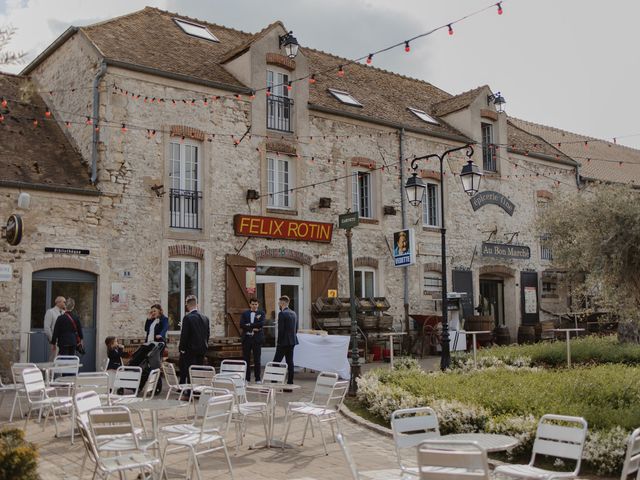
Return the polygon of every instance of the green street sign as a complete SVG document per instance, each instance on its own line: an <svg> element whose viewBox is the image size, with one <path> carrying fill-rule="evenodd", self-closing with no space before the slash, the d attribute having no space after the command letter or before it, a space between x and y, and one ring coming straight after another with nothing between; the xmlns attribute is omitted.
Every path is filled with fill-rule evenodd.
<svg viewBox="0 0 640 480"><path fill-rule="evenodd" d="M358 212L352 212L348 213L339 215L338 227L341 229L349 229L354 227L359 224L359 217Z"/></svg>

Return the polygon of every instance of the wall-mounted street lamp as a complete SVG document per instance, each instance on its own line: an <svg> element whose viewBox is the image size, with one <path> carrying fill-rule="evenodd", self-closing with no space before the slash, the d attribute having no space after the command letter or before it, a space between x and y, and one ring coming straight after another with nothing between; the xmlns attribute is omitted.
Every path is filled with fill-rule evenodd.
<svg viewBox="0 0 640 480"><path fill-rule="evenodd" d="M299 45L297 39L293 36L293 32L289 30L289 32L283 35L279 36L279 46L280 48L284 47L287 57L292 59L296 57L298 52Z"/></svg>
<svg viewBox="0 0 640 480"><path fill-rule="evenodd" d="M464 191L471 196L478 192L482 174L479 168L472 162L473 147L469 144L448 150L440 154L430 154L413 159L411 165L414 172L405 185L405 189L410 205L419 206L422 202L426 186L422 180L417 176L418 161L436 158L440 161L440 195L441 217L440 221L441 243L442 289L442 308L441 369L445 371L450 365L450 342L448 320L447 289L446 274L447 270L446 263L446 238L445 219L444 180L443 161L447 154L466 149L466 155L469 159L460 174Z"/></svg>
<svg viewBox="0 0 640 480"><path fill-rule="evenodd" d="M493 103L498 111L502 112L504 107L503 107L506 102L505 98L502 96L500 92L496 92L495 94L488 95L487 98L487 102L489 105Z"/></svg>

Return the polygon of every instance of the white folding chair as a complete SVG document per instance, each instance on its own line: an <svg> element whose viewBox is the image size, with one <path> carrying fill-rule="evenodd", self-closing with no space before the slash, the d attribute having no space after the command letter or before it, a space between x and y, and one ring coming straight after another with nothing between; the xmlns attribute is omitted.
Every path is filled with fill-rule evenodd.
<svg viewBox="0 0 640 480"><path fill-rule="evenodd" d="M65 389L70 397L74 381L74 377L78 374L80 362L79 357L74 355L59 355L54 358L53 365L51 368L47 369L47 382L50 387Z"/></svg>
<svg viewBox="0 0 640 480"><path fill-rule="evenodd" d="M627 480L629 475L636 474L635 478L640 478L640 428L636 428L629 436L627 443L627 449L621 475L621 480Z"/></svg>
<svg viewBox="0 0 640 480"><path fill-rule="evenodd" d="M286 363L282 362L268 362L265 367L262 378L263 383L268 384L273 384L284 385L286 382L288 368Z"/></svg>
<svg viewBox="0 0 640 480"><path fill-rule="evenodd" d="M73 391L74 405L72 416L72 425L75 426L75 418L78 412L75 403L75 399L80 393L89 392L97 396L100 403L98 406L109 403L109 375L105 372L82 372L74 377ZM72 428L71 435L71 442L73 445L75 438L75 428Z"/></svg>
<svg viewBox="0 0 640 480"><path fill-rule="evenodd" d="M269 432L269 418L271 398L269 396L273 392L267 391L265 401L260 402L247 400L244 378L239 377L238 375L230 376L231 375L223 376L218 375L214 380L214 387L220 389L226 389L232 393L234 400L232 420L235 426L236 436L236 453L238 452L239 446L243 444L243 439L246 429L246 419L249 417L260 417L263 423L265 435L265 440L268 444L270 439Z"/></svg>
<svg viewBox="0 0 640 480"><path fill-rule="evenodd" d="M391 416L391 425L397 459L402 472L411 475L418 475L418 471L415 465L415 455L416 447L425 440L440 436L439 425L435 411L429 407L418 407L414 408L404 409L394 411Z"/></svg>
<svg viewBox="0 0 640 480"><path fill-rule="evenodd" d="M328 455L325 438L322 428L322 423L327 423L331 426L332 434L335 438L334 423L339 434L338 412L343 402L349 387L349 381L336 381L333 386L324 405L319 405L312 403L299 406L288 407L286 419L286 428L282 448L286 443L292 421L296 417L305 417L306 421L301 442L301 447L304 443L308 426L314 420L317 422L323 444L325 455Z"/></svg>
<svg viewBox="0 0 640 480"><path fill-rule="evenodd" d="M361 478L355 462L353 458L350 450L343 435L339 432L336 436L336 441L340 446L350 470L352 480L361 480ZM387 480L396 480L394 479L402 480L402 477L391 477L385 472L384 478Z"/></svg>
<svg viewBox="0 0 640 480"><path fill-rule="evenodd" d="M491 476L488 464L487 454L485 450L475 442L435 439L423 441L419 446L417 455L420 480L445 480L449 478L453 480L490 480Z"/></svg>
<svg viewBox="0 0 640 480"><path fill-rule="evenodd" d="M189 451L187 470L188 477L192 478L191 474L195 468L197 479L202 479L198 457L221 449L224 453L231 477L233 479L232 467L225 441L231 419L234 400L232 395L211 396L208 400L199 432L188 433L175 437L168 438L162 455L161 478L165 472L166 455L185 449ZM203 450L198 450L202 446L210 446ZM176 447L168 449L171 445Z"/></svg>
<svg viewBox="0 0 640 480"><path fill-rule="evenodd" d="M534 478L538 479L575 478L580 470L582 454L587 432L587 423L585 418L560 415L546 414L539 421L530 462L526 465L507 464L498 466L494 471L497 476L511 478ZM571 471L553 471L534 466L537 454L566 461L571 460L575 462L575 468Z"/></svg>
<svg viewBox="0 0 640 480"><path fill-rule="evenodd" d="M211 387L207 387L202 389L197 403L195 409L195 415L192 423L173 424L161 428L161 431L165 433L183 435L181 434L196 433L201 430L202 422L208 402L212 398L218 396L232 394L229 390Z"/></svg>
<svg viewBox="0 0 640 480"><path fill-rule="evenodd" d="M19 408L21 418L24 414L22 408L22 400L26 400L26 394L22 377L22 373L25 369L38 367L33 363L14 363L11 367L12 376L15 387L15 392L14 399L10 415L9 422L12 422L16 406Z"/></svg>
<svg viewBox="0 0 640 480"><path fill-rule="evenodd" d="M147 462L151 459L156 460L149 464L149 468L158 463L157 459L148 455L147 451L152 448L159 449L158 439L141 437L135 429L129 409L122 405L116 405L87 411L90 433L95 447L95 453L98 465L106 465L109 459L118 457L103 457L102 452L121 455L122 452L134 452ZM103 443L100 439L106 439Z"/></svg>
<svg viewBox="0 0 640 480"><path fill-rule="evenodd" d="M104 359L101 365L100 371L106 372L109 363L109 359L108 357Z"/></svg>
<svg viewBox="0 0 640 480"><path fill-rule="evenodd" d="M190 383L182 384L179 383L179 379L175 371L175 367L172 363L168 362L162 362L162 368L164 375L165 380L168 388L166 399L169 399L172 393L176 393L178 397L182 396L183 392L188 390L192 387Z"/></svg>
<svg viewBox="0 0 640 480"><path fill-rule="evenodd" d="M38 368L29 368L22 371L22 377L24 384L26 398L28 405L28 410L23 429L26 431L29 420L33 409L45 410L45 419L43 423L44 430L49 411L53 414L56 436L58 435L58 428L56 412L62 409L67 409L72 407L72 399L70 396L58 397L49 397L44 381L42 373Z"/></svg>
<svg viewBox="0 0 640 480"><path fill-rule="evenodd" d="M205 365L191 365L189 368L189 378L191 386L189 401L190 402L199 395L203 388L213 387L213 380L216 375L215 369L213 366Z"/></svg>
<svg viewBox="0 0 640 480"><path fill-rule="evenodd" d="M219 371L219 374L235 373L241 375L242 379L246 379L247 363L243 360L223 359L221 363Z"/></svg>
<svg viewBox="0 0 640 480"><path fill-rule="evenodd" d="M17 386L16 384L4 384L0 378L0 408L4 402L5 395L13 393L15 397L16 394Z"/></svg>
<svg viewBox="0 0 640 480"><path fill-rule="evenodd" d="M154 369L150 371L150 372L146 382L141 392L141 397L133 396L127 396L123 398L117 399L111 403L120 404L124 404L131 403L143 400L148 400L152 399L155 394L155 390L157 386L160 376L160 369Z"/></svg>
<svg viewBox="0 0 640 480"><path fill-rule="evenodd" d="M135 366L122 366L117 369L115 378L110 393L110 403L116 403L124 398L133 398L137 397L142 371L141 367ZM134 393L126 393L127 390L132 390ZM120 389L123 393L119 394Z"/></svg>
<svg viewBox="0 0 640 480"><path fill-rule="evenodd" d="M333 372L320 372L317 377L311 399L288 403L288 409L296 406L313 405L321 406L325 405L328 396L332 391L335 384L339 379L338 374Z"/></svg>

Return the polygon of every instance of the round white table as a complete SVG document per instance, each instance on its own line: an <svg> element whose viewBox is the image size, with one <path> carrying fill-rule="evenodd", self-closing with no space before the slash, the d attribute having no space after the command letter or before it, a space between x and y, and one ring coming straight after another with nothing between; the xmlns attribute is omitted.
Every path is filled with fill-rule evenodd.
<svg viewBox="0 0 640 480"><path fill-rule="evenodd" d="M457 333L462 334L470 334L472 335L473 357L474 364L474 368L477 368L477 357L476 336L478 334L484 334L493 333L490 331L467 331L461 330Z"/></svg>
<svg viewBox="0 0 640 480"><path fill-rule="evenodd" d="M262 384L251 384L246 386L246 390L256 392L270 390L272 394L271 397L271 404L269 408L270 411L268 429L268 438L264 442L262 441L250 446L250 449L265 448L291 448L290 445L285 444L281 441L274 439L274 422L277 402L276 393L286 391L290 392L301 388L301 385L274 383L264 383Z"/></svg>
<svg viewBox="0 0 640 480"><path fill-rule="evenodd" d="M168 399L154 399L142 400L143 399L129 403L115 404L128 407L130 410L139 412L150 411L152 420L152 427L155 439L159 441L159 430L158 411L176 408L182 406L186 406L190 403L178 400Z"/></svg>
<svg viewBox="0 0 640 480"><path fill-rule="evenodd" d="M500 434L476 433L461 433L457 434L444 435L436 439L446 440L469 441L475 442L489 453L494 452L498 452L508 450L516 446L519 442L518 438Z"/></svg>
<svg viewBox="0 0 640 480"><path fill-rule="evenodd" d="M393 337L395 336L399 336L406 335L406 332L383 332L385 333L381 333L378 335L385 336L389 336L390 346L390 367L392 371L393 369L394 352L393 341Z"/></svg>
<svg viewBox="0 0 640 480"><path fill-rule="evenodd" d="M554 332L565 332L566 334L567 357L567 366L571 368L571 363L570 340L570 333L573 332L578 332L585 331L585 329L583 328L566 328L562 329L553 329Z"/></svg>

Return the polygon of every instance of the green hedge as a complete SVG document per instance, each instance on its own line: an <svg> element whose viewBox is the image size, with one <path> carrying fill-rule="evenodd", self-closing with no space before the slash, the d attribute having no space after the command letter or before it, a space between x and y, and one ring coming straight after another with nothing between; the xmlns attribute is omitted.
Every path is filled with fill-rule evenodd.
<svg viewBox="0 0 640 480"><path fill-rule="evenodd" d="M588 336L570 340L572 364L615 364L640 365L640 344L619 343L616 336ZM498 346L479 349L477 353L479 360L495 357L507 364L512 364L515 359L527 358L533 366L566 367L566 341L559 340L551 342L540 342L535 344L523 345ZM452 356L454 364L470 360L470 353L456 353Z"/></svg>
<svg viewBox="0 0 640 480"><path fill-rule="evenodd" d="M625 442L629 432L640 425L640 367L617 364L607 364L595 366L581 366L570 369L519 368L509 367L430 373L414 368L391 371L383 369L369 371L358 380L358 399L364 408L388 425L391 413L396 409L430 405L437 412L441 434L475 432L501 433L517 437L521 443L509 454L518 461L526 461L529 457L538 419L545 413L551 413L586 417L589 429L583 457L586 469L601 474L619 474L626 447Z"/></svg>

